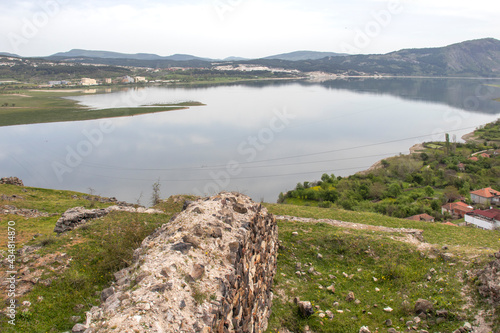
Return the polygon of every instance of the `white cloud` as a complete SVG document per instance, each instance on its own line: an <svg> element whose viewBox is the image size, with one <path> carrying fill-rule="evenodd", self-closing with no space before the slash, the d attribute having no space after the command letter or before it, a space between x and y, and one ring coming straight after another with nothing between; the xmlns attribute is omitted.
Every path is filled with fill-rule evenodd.
<svg viewBox="0 0 500 333"><path fill-rule="evenodd" d="M364 28L373 18L373 12L386 9L391 0L356 0L348 2L337 0L320 0L310 1L296 0L284 1L242 0L140 1L90 0L83 3L66 0L41 0L37 1L22 1L0 4L0 33L1 51L12 52L16 51L7 37L13 33L22 36L27 23L33 23L35 15L49 14L49 21L37 27L37 32L17 49L23 55L46 55L75 48L97 49L131 53L146 52L167 55L175 53L188 53L206 57L221 58L231 55L249 57L257 57L303 49L340 52L339 43L352 40L355 30ZM497 18L500 14L500 7L487 0L470 1L434 0L399 0L405 11L390 22L362 53L382 53L407 47L438 46L473 38L492 37L499 38ZM53 5L56 1L61 4L55 11Z"/></svg>

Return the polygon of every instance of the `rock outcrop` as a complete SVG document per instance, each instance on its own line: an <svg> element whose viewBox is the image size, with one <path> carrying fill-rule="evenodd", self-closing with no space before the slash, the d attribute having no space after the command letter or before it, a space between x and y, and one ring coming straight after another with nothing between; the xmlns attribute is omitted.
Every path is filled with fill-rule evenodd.
<svg viewBox="0 0 500 333"><path fill-rule="evenodd" d="M116 282L102 293L102 305L91 309L87 316L87 333L96 332L262 332L266 330L272 299L271 289L276 270L278 242L277 225L274 218L264 207L251 201L249 197L236 193L224 192L217 196L192 202L183 211L144 240L140 248L135 251L133 265L115 274Z"/></svg>
<svg viewBox="0 0 500 333"><path fill-rule="evenodd" d="M34 209L30 209L18 208L14 206L10 205L3 205L5 206L0 206L0 215L17 215L22 216L26 218L49 217L51 214Z"/></svg>
<svg viewBox="0 0 500 333"><path fill-rule="evenodd" d="M0 184L14 185L17 186L24 186L22 180L16 177L3 177L5 178L0 178Z"/></svg>
<svg viewBox="0 0 500 333"><path fill-rule="evenodd" d="M99 218L104 216L108 214L113 211L120 211L138 213L155 214L163 214L164 212L158 210L152 209L147 209L142 207L136 208L128 206L112 206L102 209L87 209L83 207L77 207L71 208L66 211L62 215L58 220L54 229L54 232L61 233L66 232L72 230L78 226L85 223L89 220Z"/></svg>
<svg viewBox="0 0 500 333"><path fill-rule="evenodd" d="M485 268L477 272L476 274L478 282L478 290L481 296L487 299L488 302L492 304L496 307L500 305L500 252L498 252L493 255L496 259L487 264Z"/></svg>

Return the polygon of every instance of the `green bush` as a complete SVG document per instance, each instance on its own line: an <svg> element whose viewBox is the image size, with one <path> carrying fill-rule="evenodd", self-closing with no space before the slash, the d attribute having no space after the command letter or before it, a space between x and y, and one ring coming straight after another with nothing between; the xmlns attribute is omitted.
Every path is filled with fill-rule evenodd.
<svg viewBox="0 0 500 333"><path fill-rule="evenodd" d="M323 208L329 208L331 207L333 203L329 201L322 201L324 202L320 202L318 205L318 207Z"/></svg>

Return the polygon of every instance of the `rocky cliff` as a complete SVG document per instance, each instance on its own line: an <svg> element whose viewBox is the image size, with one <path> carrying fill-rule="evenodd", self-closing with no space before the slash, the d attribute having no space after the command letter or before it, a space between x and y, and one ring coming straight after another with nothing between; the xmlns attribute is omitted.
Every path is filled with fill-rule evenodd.
<svg viewBox="0 0 500 333"><path fill-rule="evenodd" d="M277 227L274 217L262 206L251 201L249 197L236 193L222 193L216 196L191 202L186 209L143 241L141 247L135 251L133 265L115 274L117 281L101 295L102 305L87 312L87 323L74 328L74 332L262 332L266 329L272 301L272 284L276 269L278 241Z"/></svg>

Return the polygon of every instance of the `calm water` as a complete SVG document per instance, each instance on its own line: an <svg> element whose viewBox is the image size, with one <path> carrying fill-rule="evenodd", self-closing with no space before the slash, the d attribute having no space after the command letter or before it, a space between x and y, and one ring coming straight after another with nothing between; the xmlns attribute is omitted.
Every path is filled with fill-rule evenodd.
<svg viewBox="0 0 500 333"><path fill-rule="evenodd" d="M346 176L365 169L381 158L407 152L412 145L424 141L444 139L444 131L456 136L457 140L475 127L497 119L500 112L500 103L492 100L500 97L500 89L486 84L500 84L500 81L433 79L359 79L330 81L321 83L292 82L241 84L196 88L178 88L156 87L129 90L106 94L75 97L80 103L96 108L147 105L158 103L171 103L194 100L208 104L186 110L103 120L0 127L0 176L18 176L29 186L74 190L88 193L90 187L97 194L116 197L121 200L149 204L152 184L160 179L162 197L180 193L211 194L224 190L235 190L248 194L256 200L275 201L279 193L293 188L298 181L317 180L324 173Z"/></svg>

